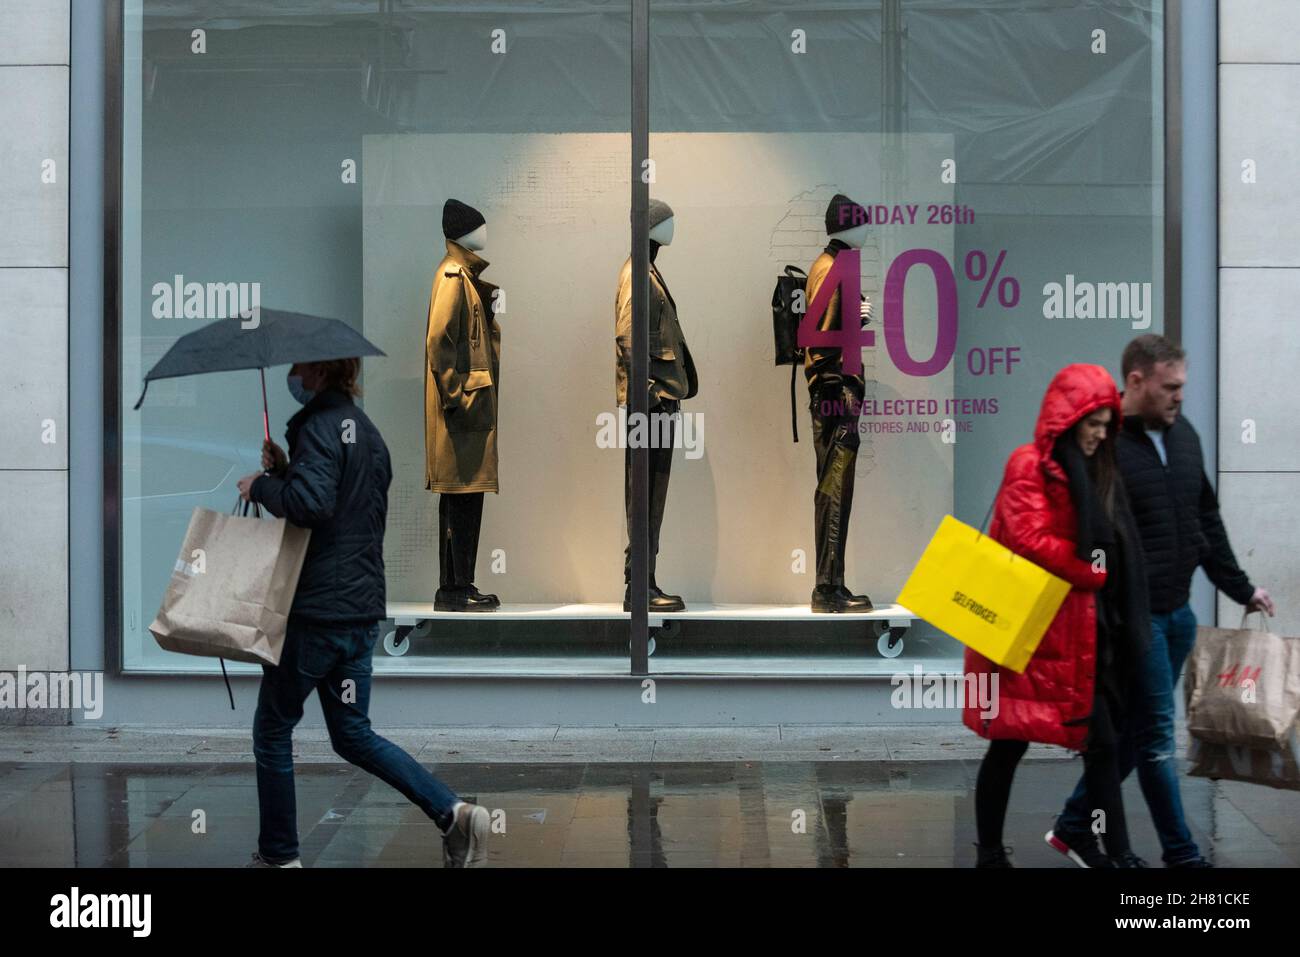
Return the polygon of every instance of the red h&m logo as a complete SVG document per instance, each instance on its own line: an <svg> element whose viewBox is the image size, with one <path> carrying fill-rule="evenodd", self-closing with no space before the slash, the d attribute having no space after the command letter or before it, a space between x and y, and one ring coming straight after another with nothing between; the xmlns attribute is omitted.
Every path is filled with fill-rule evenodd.
<svg viewBox="0 0 1300 957"><path fill-rule="evenodd" d="M1218 676L1218 686L1223 687L1239 687L1249 682L1253 685L1258 685L1261 671L1261 666L1247 667L1239 669L1239 665L1234 662L1228 670L1221 672Z"/></svg>

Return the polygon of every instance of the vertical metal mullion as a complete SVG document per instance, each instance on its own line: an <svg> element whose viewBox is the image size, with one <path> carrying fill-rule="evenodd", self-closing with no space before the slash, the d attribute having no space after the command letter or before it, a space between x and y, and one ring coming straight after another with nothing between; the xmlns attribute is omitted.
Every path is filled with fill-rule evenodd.
<svg viewBox="0 0 1300 957"><path fill-rule="evenodd" d="M649 67L648 52L649 0L632 0L631 146L632 354L628 393L628 423L644 419L648 412L648 395L644 385L648 379L648 215L649 187L642 174L644 160L648 158L649 120ZM648 572L649 554L648 447L631 449L632 522L629 530L630 548L630 627L631 673L638 676L648 674Z"/></svg>
<svg viewBox="0 0 1300 957"><path fill-rule="evenodd" d="M123 671L122 513L121 452L121 271L124 96L124 0L104 4L104 67L103 262L103 482L103 525L105 670L116 676Z"/></svg>
<svg viewBox="0 0 1300 957"><path fill-rule="evenodd" d="M1163 42L1164 88L1163 92L1164 114L1164 322L1163 335L1175 342L1181 342L1183 338L1182 303L1183 189L1182 47L1181 36L1183 13L1180 0L1166 0L1163 18L1163 37L1157 38L1156 42Z"/></svg>

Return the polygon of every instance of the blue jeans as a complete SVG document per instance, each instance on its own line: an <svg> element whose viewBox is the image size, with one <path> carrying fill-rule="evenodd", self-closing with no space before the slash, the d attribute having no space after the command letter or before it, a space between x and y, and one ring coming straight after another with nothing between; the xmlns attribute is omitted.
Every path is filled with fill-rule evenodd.
<svg viewBox="0 0 1300 957"><path fill-rule="evenodd" d="M282 863L299 857L292 750L292 731L303 715L303 704L314 689L318 693L333 749L340 756L392 786L424 811L445 833L450 827L457 796L406 752L373 732L368 716L372 670L371 661L378 634L378 623L330 627L290 619L279 666L264 666L254 723L253 736L260 813L259 854L269 862Z"/></svg>
<svg viewBox="0 0 1300 957"><path fill-rule="evenodd" d="M1137 672L1128 700L1127 728L1120 758L1120 778L1126 778L1136 765L1142 790L1161 843L1165 864L1178 863L1198 856L1200 852L1187 827L1181 800L1176 756L1174 687L1195 641L1197 620L1188 603L1170 613L1151 615L1151 645ZM1088 830L1090 820L1086 792L1082 778L1057 822L1058 829L1079 832Z"/></svg>

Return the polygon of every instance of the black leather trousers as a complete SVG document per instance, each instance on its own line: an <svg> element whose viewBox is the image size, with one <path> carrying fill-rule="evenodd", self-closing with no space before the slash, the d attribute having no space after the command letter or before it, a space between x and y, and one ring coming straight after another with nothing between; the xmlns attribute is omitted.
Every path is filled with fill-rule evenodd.
<svg viewBox="0 0 1300 957"><path fill-rule="evenodd" d="M817 467L817 486L814 494L816 570L817 585L841 586L844 582L846 549L854 487L856 460L860 444L857 416L823 417L813 408L812 427Z"/></svg>
<svg viewBox="0 0 1300 957"><path fill-rule="evenodd" d="M473 584L484 500L484 492L471 493L443 493L439 495L440 567L440 588L463 588Z"/></svg>
<svg viewBox="0 0 1300 957"><path fill-rule="evenodd" d="M653 432L660 447L650 447L649 452L649 565L648 570L650 581L654 581L656 562L671 470L676 422L669 418L666 428L660 429L653 417L646 434ZM631 463L633 450L629 443L625 451L625 510L629 543L625 550L624 584L630 583L631 575L632 499ZM680 408L676 400L664 400L650 410L651 414L659 413L672 415Z"/></svg>

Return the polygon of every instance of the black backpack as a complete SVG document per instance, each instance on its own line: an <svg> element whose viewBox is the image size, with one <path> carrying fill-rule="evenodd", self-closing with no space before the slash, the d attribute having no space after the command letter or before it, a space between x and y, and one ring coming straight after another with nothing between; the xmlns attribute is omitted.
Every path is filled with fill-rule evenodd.
<svg viewBox="0 0 1300 957"><path fill-rule="evenodd" d="M804 350L798 346L798 328L807 310L806 292L807 274L796 266L786 265L783 275L779 276L771 300L775 349L775 366L791 365L790 392L792 433L794 441L798 442L795 386L798 368L803 364Z"/></svg>

